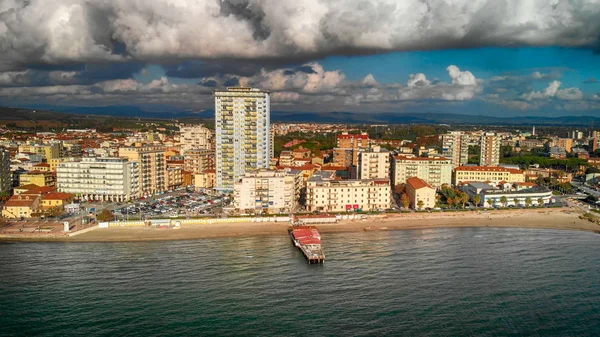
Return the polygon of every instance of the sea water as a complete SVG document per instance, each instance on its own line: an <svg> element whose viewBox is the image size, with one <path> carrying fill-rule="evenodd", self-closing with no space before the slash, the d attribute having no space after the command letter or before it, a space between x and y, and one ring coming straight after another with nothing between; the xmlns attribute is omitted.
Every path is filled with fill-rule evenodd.
<svg viewBox="0 0 600 337"><path fill-rule="evenodd" d="M327 234L322 237L327 260L324 265L309 265L287 236L210 239L191 241L116 243L0 243L0 336L7 336L403 336L600 336L600 235L586 232L528 229L460 228Z"/></svg>

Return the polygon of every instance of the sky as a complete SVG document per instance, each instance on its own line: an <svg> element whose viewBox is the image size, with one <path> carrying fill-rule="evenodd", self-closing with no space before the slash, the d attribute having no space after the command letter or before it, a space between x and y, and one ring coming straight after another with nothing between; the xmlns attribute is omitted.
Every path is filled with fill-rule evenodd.
<svg viewBox="0 0 600 337"><path fill-rule="evenodd" d="M345 111L363 113L452 113L501 116L550 116L581 115L600 116L600 0L176 0L0 0L0 106L99 106L126 105L201 112L214 106L212 94L215 89L239 85L257 87L271 92L272 110L307 112Z"/></svg>

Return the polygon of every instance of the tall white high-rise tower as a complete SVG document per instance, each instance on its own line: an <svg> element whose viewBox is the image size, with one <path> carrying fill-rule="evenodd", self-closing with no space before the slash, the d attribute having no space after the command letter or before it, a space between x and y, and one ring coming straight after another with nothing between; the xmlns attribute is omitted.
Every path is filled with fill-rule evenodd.
<svg viewBox="0 0 600 337"><path fill-rule="evenodd" d="M271 147L270 118L270 93L256 88L238 87L230 87L225 90L215 91L215 119L216 141L216 188L222 190L233 190L235 183L248 172L269 167Z"/></svg>

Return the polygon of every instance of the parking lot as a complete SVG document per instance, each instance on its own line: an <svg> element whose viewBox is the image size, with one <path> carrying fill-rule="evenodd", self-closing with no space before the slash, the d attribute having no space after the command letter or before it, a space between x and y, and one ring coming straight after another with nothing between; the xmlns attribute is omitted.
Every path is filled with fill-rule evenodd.
<svg viewBox="0 0 600 337"><path fill-rule="evenodd" d="M190 193L187 192L176 195L171 195L155 196L154 198L141 200L123 205L117 205L112 212L118 220L139 219L190 217L217 215L222 214L222 209L231 203L231 199L224 194Z"/></svg>

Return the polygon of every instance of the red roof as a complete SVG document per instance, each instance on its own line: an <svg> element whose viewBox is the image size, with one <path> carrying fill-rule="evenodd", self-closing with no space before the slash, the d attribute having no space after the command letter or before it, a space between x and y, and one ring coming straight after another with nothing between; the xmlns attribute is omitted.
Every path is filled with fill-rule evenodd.
<svg viewBox="0 0 600 337"><path fill-rule="evenodd" d="M13 196L3 205L6 207L29 207L33 206L37 198L37 196L23 196L19 195L17 196Z"/></svg>
<svg viewBox="0 0 600 337"><path fill-rule="evenodd" d="M433 188L425 181L424 180L417 177L412 177L407 179L407 184L411 185L412 188L416 190L418 189L425 188Z"/></svg>
<svg viewBox="0 0 600 337"><path fill-rule="evenodd" d="M301 245L321 245L321 240L318 238L300 238L299 240Z"/></svg>
<svg viewBox="0 0 600 337"><path fill-rule="evenodd" d="M47 186L37 187L37 184L36 187L28 189L27 191L22 194L31 194L42 195L54 192L57 189L54 187Z"/></svg>
<svg viewBox="0 0 600 337"><path fill-rule="evenodd" d="M68 200L74 197L74 194L58 192L53 192L47 194L42 197L43 200Z"/></svg>

